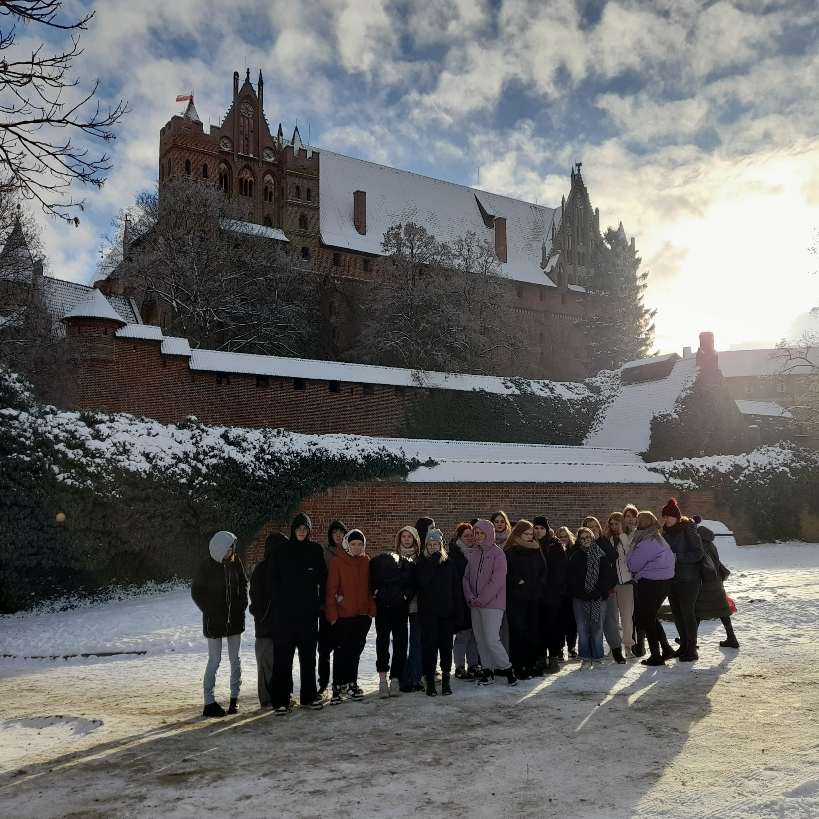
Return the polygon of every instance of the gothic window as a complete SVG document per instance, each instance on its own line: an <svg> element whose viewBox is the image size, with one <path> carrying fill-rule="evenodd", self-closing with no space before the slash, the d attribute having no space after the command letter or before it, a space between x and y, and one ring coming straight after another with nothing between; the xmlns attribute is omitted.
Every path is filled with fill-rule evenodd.
<svg viewBox="0 0 819 819"><path fill-rule="evenodd" d="M240 121L239 136L240 152L246 155L250 155L252 151L253 119L253 107L245 101L240 108Z"/></svg>
<svg viewBox="0 0 819 819"><path fill-rule="evenodd" d="M254 181L251 173L248 169L244 169L241 173L239 179L239 192L241 196L249 197L253 197L254 191Z"/></svg>
<svg viewBox="0 0 819 819"><path fill-rule="evenodd" d="M370 272L370 260L366 258L362 260L362 265L364 273L365 272Z"/></svg>
<svg viewBox="0 0 819 819"><path fill-rule="evenodd" d="M271 218L267 215L264 219L264 226L273 228L273 226Z"/></svg>
<svg viewBox="0 0 819 819"><path fill-rule="evenodd" d="M218 174L218 185L225 195L230 195L231 191L231 177L229 168L225 165L221 165Z"/></svg>
<svg viewBox="0 0 819 819"><path fill-rule="evenodd" d="M302 213L299 217L298 223L301 230L307 230L308 226L308 222L307 219L306 214Z"/></svg>
<svg viewBox="0 0 819 819"><path fill-rule="evenodd" d="M190 175L191 173L191 163L189 159L185 159L185 171L186 175Z"/></svg>
<svg viewBox="0 0 819 819"><path fill-rule="evenodd" d="M312 189L308 188L306 190L306 199L307 201L311 201L312 196L311 195L311 190Z"/></svg>
<svg viewBox="0 0 819 819"><path fill-rule="evenodd" d="M301 198L301 189L299 185L295 185L295 198L300 200Z"/></svg>
<svg viewBox="0 0 819 819"><path fill-rule="evenodd" d="M204 163L202 167L202 177L206 180L209 176L209 172L207 163Z"/></svg>
<svg viewBox="0 0 819 819"><path fill-rule="evenodd" d="M267 176L264 180L263 197L263 201L267 203L272 203L274 200L274 183L271 177Z"/></svg>

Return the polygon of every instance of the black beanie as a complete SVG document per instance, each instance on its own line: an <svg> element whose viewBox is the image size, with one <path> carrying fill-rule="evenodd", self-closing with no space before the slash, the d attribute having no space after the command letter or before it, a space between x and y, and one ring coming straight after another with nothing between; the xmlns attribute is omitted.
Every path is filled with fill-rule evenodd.
<svg viewBox="0 0 819 819"><path fill-rule="evenodd" d="M542 526L548 530L550 528L548 520L545 516L540 515L533 518L533 526Z"/></svg>

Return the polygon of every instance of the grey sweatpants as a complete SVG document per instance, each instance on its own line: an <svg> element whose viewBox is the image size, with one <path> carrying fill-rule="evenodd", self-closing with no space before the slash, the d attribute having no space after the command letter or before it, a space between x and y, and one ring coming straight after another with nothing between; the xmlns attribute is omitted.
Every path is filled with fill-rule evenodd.
<svg viewBox="0 0 819 819"><path fill-rule="evenodd" d="M616 595L612 594L602 604L604 610L603 615L603 630L606 641L611 649L622 647L622 636L619 612Z"/></svg>
<svg viewBox="0 0 819 819"><path fill-rule="evenodd" d="M510 667L509 657L501 641L500 634L504 611L500 609L472 608L471 612L473 629L483 668L504 670Z"/></svg>
<svg viewBox="0 0 819 819"><path fill-rule="evenodd" d="M258 681L257 685L259 702L261 707L270 707L272 703L270 686L272 681L273 667L273 650L274 642L273 638L263 637L257 637L255 643L255 651L257 666Z"/></svg>
<svg viewBox="0 0 819 819"><path fill-rule="evenodd" d="M457 632L454 639L453 648L454 659L456 667L473 667L478 665L480 661L477 644L474 634L473 629L465 629Z"/></svg>

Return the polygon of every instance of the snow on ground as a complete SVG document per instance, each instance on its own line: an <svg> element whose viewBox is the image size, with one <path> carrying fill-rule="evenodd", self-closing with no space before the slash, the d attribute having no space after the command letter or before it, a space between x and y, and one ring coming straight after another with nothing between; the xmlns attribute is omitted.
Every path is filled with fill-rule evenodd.
<svg viewBox="0 0 819 819"><path fill-rule="evenodd" d="M145 655L61 660L0 659L0 816L188 816L242 814L256 816L393 816L786 817L818 816L819 684L815 645L819 634L819 544L782 544L737 548L730 536L717 538L723 560L733 571L726 585L740 608L735 620L741 651L719 649L720 624L702 624L700 662L654 670L632 663L584 673L570 662L554 677L482 689L456 681L454 697L434 700L415 694L384 702L371 695L362 702L279 718L255 708L255 669L250 628L243 643L244 684L240 717L222 721L201 721L201 675L205 661L198 614L183 589L53 613L0 617L0 654L58 655L97 651L147 651ZM373 632L361 665L364 689L375 688ZM218 680L218 692L226 699L226 659Z"/></svg>

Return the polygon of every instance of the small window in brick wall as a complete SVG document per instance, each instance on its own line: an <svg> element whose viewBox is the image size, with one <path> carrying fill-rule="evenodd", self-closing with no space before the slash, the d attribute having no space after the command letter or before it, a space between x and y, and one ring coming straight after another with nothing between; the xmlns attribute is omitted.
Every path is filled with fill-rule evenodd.
<svg viewBox="0 0 819 819"><path fill-rule="evenodd" d="M362 383L360 386L364 395L372 395L374 392L374 385L366 383Z"/></svg>
<svg viewBox="0 0 819 819"><path fill-rule="evenodd" d="M334 393L340 393L340 385L338 381L330 381L328 384L328 388L329 392Z"/></svg>
<svg viewBox="0 0 819 819"><path fill-rule="evenodd" d="M523 287L519 285L516 288L516 293L518 298L522 298L523 296Z"/></svg>
<svg viewBox="0 0 819 819"><path fill-rule="evenodd" d="M225 373L216 373L216 384L220 386L225 385L230 385L230 378L229 374Z"/></svg>
<svg viewBox="0 0 819 819"><path fill-rule="evenodd" d="M310 188L306 188L306 199L307 201L311 201L312 197L312 193Z"/></svg>
<svg viewBox="0 0 819 819"><path fill-rule="evenodd" d="M306 386L306 382L302 379L294 378L292 382L292 386L294 390L305 390Z"/></svg>
<svg viewBox="0 0 819 819"><path fill-rule="evenodd" d="M365 258L362 262L363 271L366 272L370 272L370 260Z"/></svg>
<svg viewBox="0 0 819 819"><path fill-rule="evenodd" d="M256 388L267 388L271 385L270 376L263 376L261 375L256 377Z"/></svg>
<svg viewBox="0 0 819 819"><path fill-rule="evenodd" d="M310 258L310 251L309 247L302 247L301 250L301 258L304 260L309 260Z"/></svg>
<svg viewBox="0 0 819 819"><path fill-rule="evenodd" d="M332 265L335 267L339 267L341 264L341 254L339 253L333 253L332 258Z"/></svg>

